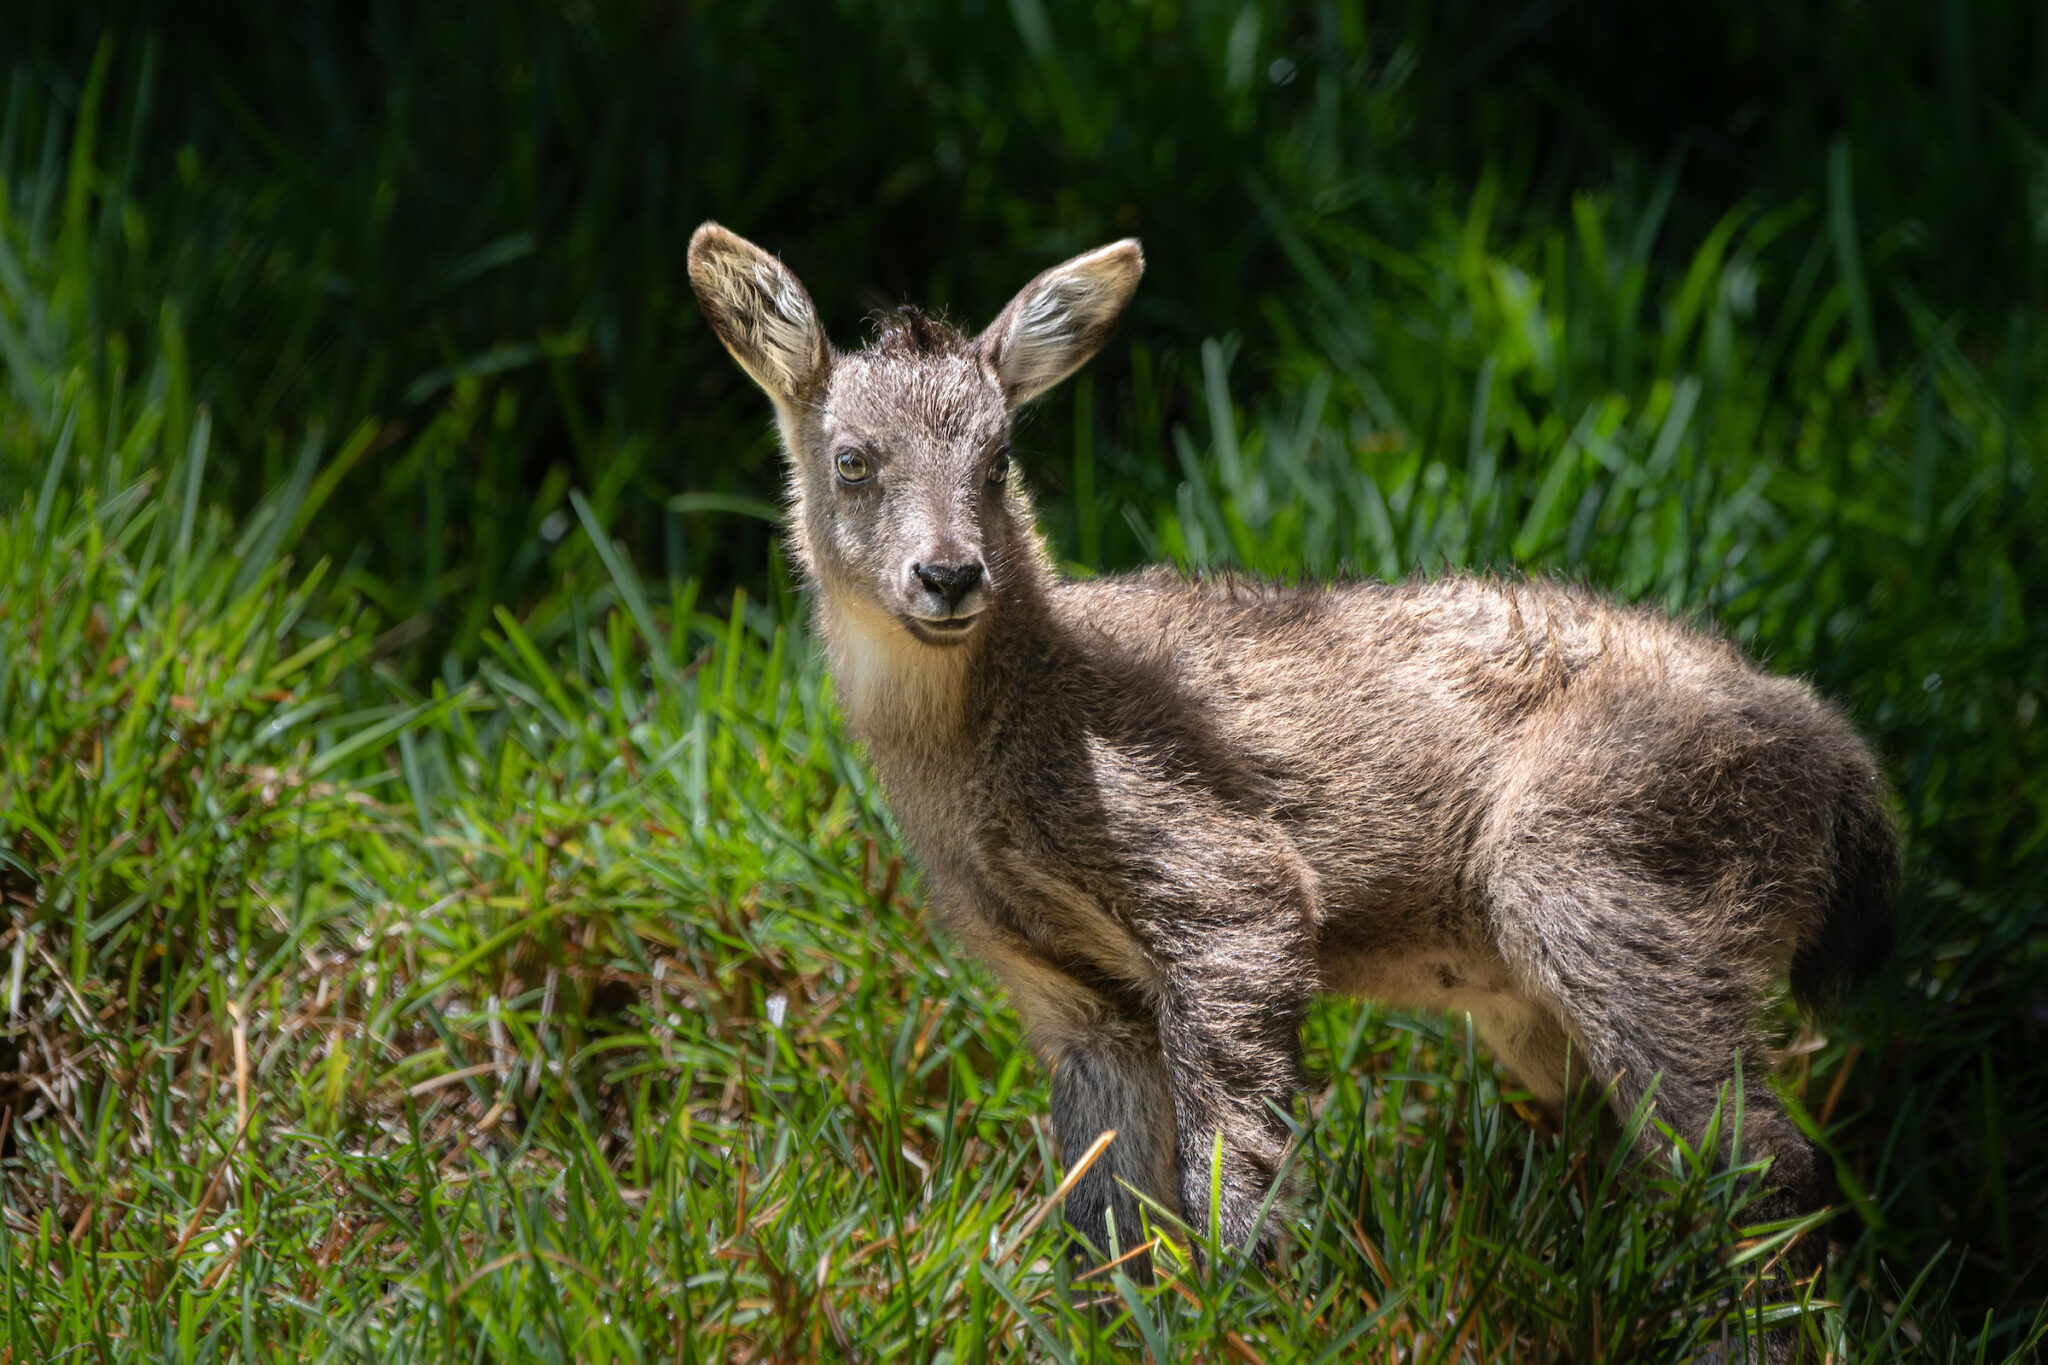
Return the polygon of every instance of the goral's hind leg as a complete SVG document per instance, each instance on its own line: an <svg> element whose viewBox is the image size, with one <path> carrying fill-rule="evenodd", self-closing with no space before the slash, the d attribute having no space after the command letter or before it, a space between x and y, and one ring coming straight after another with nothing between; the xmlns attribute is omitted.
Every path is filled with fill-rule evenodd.
<svg viewBox="0 0 2048 1365"><path fill-rule="evenodd" d="M1588 1081L1611 1089L1616 1116L1628 1116L1655 1082L1654 1111L1670 1127L1695 1142L1702 1141L1723 1094L1732 1092L1741 1058L1742 1160L1770 1159L1765 1194L1745 1215L1756 1222L1796 1217L1823 1208L1834 1193L1831 1175L1813 1144L1798 1130L1767 1083L1767 1051L1755 1023L1770 981L1768 964L1741 931L1740 910L1717 904L1710 895L1611 866L1591 842L1530 836L1497 865L1490 883L1497 939L1503 955L1530 987L1530 994L1556 1001L1560 1021L1583 1053ZM1798 1277L1817 1269L1825 1249L1821 1238L1808 1236L1794 1247L1786 1266Z"/></svg>
<svg viewBox="0 0 2048 1365"><path fill-rule="evenodd" d="M1507 1068L1514 1082L1530 1092L1535 1102L1555 1121L1560 1121L1571 1089L1585 1082L1585 1057L1576 1052L1554 1009L1543 1002L1503 994L1485 998L1469 1006L1472 1017L1488 1047Z"/></svg>
<svg viewBox="0 0 2048 1365"><path fill-rule="evenodd" d="M1504 954L1555 1000L1572 1038L1572 1071L1583 1061L1586 1083L1608 1088L1615 1122L1625 1122L1654 1084L1653 1113L1694 1145L1703 1141L1724 1094L1733 1097L1740 1059L1740 1160L1769 1159L1761 1198L1745 1207L1742 1221L1759 1224L1805 1215L1825 1207L1833 1193L1832 1175L1815 1146L1796 1128L1766 1081L1767 1052L1753 1022L1768 974L1736 957L1692 950L1670 927L1684 907L1657 902L1657 889L1595 874L1564 883L1548 875L1520 886L1510 883L1495 892ZM1767 1303L1796 1297L1794 1285L1817 1272L1825 1256L1825 1238L1811 1232L1796 1240L1774 1267L1765 1288ZM1799 1359L1800 1334L1780 1327L1713 1359L1779 1365ZM1720 1160L1737 1159L1731 1116L1723 1114ZM1639 1139L1646 1156L1661 1141L1652 1127ZM1575 887L1568 896L1550 889L1562 885Z"/></svg>

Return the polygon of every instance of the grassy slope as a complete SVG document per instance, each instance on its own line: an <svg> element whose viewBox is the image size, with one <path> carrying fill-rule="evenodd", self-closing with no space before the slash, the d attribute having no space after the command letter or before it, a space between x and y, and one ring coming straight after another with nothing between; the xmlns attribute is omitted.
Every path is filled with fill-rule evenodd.
<svg viewBox="0 0 2048 1365"><path fill-rule="evenodd" d="M1307 1032L1314 1086L1293 1246L1273 1272L1227 1267L1143 1291L1097 1276L1104 1311L1075 1311L1045 1198L1060 1174L1044 1139L1042 1079L982 978L922 930L915 891L784 596L706 615L685 585L642 586L587 504L576 511L603 570L492 620L483 657L424 693L384 665L398 640L332 568L289 563L368 426L327 459L310 443L260 510L236 525L211 509L209 473L233 438L195 415L174 347L135 369L80 321L98 220L81 194L42 250L8 225L2 467L27 472L0 531L0 1171L6 1348L13 1359L94 1358L711 1359L737 1354L979 1359L1197 1350L1218 1358L1671 1356L1720 1331L1734 1292L1773 1245L1731 1231L1729 1182L1682 1160L1623 1198L1585 1144L1532 1131L1456 1026L1325 1006ZM1796 1035L1782 1074L1868 1199L1827 1229L1842 1245L1813 1326L1845 1358L2022 1358L2039 1296L2041 1096L2042 668L2038 353L1968 358L1924 309L1918 363L1893 374L1874 361L1848 184L1811 218L1738 215L1669 281L1648 268L1656 214L1585 200L1573 224L1502 231L1484 190L1407 251L1269 209L1306 283L1278 385L1247 405L1231 400L1227 344L1202 353L1197 430L1168 438L1078 401L1070 467L1053 517L1066 551L1092 559L1095 466L1148 460L1177 473L1118 520L1165 555L1284 571L1527 563L1714 613L1783 667L1812 673L1878 733L1899 782L1913 858L1901 963L1826 1034ZM489 388L465 381L434 411L447 447L497 416ZM1752 287L1774 233L1799 267L1759 317Z"/></svg>

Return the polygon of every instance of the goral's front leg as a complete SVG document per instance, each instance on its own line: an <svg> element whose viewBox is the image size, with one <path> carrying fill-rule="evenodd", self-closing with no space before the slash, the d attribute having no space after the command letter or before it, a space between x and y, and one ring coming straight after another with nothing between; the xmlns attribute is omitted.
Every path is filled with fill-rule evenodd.
<svg viewBox="0 0 2048 1365"><path fill-rule="evenodd" d="M1203 971L1178 971L1160 1011L1159 1034L1174 1102L1178 1140L1180 1208L1191 1228L1203 1235L1209 1228L1212 1189L1221 1189L1216 1221L1225 1245L1246 1246L1255 1238L1260 1207L1277 1178L1291 1134L1284 1120L1300 1087L1300 1029L1309 996L1282 973L1225 970L1219 961ZM1221 1178L1215 1178L1219 1134L1221 1138ZM1261 945L1241 942L1234 945L1255 954Z"/></svg>
<svg viewBox="0 0 2048 1365"><path fill-rule="evenodd" d="M1287 858L1256 848L1253 856L1211 865L1199 874L1208 894L1187 895L1161 909L1150 943L1163 970L1157 1030L1174 1102L1178 1140L1180 1203L1183 1215L1198 1235L1208 1232L1212 1187L1222 1191L1215 1217L1225 1245L1246 1246L1257 1236L1259 1209L1276 1180L1291 1135L1285 1120L1301 1084L1300 1031L1316 982L1306 888L1290 874ZM1222 1153L1220 1183L1215 1177L1219 1133Z"/></svg>
<svg viewBox="0 0 2048 1365"><path fill-rule="evenodd" d="M1078 1254L1106 1259L1132 1251L1143 1241L1144 1218L1139 1194L1173 1207L1178 1186L1174 1099L1153 1019L1117 983L1093 973L1083 975L1056 964L1021 937L981 928L970 937L974 948L997 973L1027 1025L1033 1048L1051 1072L1051 1111L1062 1160L1072 1166L1107 1132L1116 1135L1069 1192L1064 1207L1066 1222L1087 1244ZM1150 1257L1137 1257L1125 1266L1135 1279L1149 1278Z"/></svg>
<svg viewBox="0 0 2048 1365"><path fill-rule="evenodd" d="M1053 1115L1064 1159L1072 1164L1108 1129L1118 1135L1067 1196L1067 1220L1098 1251L1131 1250L1141 1235L1139 1192L1177 1207L1196 1236L1207 1235L1219 1137L1222 1153L1217 1219L1224 1243L1240 1247L1254 1241L1260 1206L1274 1186L1291 1135L1286 1121L1300 1082L1300 1028L1315 985L1313 882L1290 846L1254 822L1211 808L1201 819L1154 821L1151 808L1135 802L1126 827L1110 827L1108 843L1122 855L1064 865L1071 882L1026 870L1017 876L1067 917L1028 937L993 914L961 918L960 932L1003 980L1053 1078ZM1058 956L1093 947L1092 959Z"/></svg>

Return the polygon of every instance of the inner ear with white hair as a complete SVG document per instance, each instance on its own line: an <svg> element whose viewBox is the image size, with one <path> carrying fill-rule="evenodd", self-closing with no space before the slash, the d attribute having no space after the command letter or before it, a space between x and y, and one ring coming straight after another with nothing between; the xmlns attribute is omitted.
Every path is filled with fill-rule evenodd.
<svg viewBox="0 0 2048 1365"><path fill-rule="evenodd" d="M1008 406L1015 410L1077 370L1099 349L1133 295L1143 269L1143 255L1137 239L1125 239L1075 257L1031 279L974 343L999 380Z"/></svg>
<svg viewBox="0 0 2048 1365"><path fill-rule="evenodd" d="M695 230L688 248L688 273L705 315L726 348L769 397L783 417L814 394L829 369L831 351L810 297L793 272L768 251L708 220Z"/></svg>

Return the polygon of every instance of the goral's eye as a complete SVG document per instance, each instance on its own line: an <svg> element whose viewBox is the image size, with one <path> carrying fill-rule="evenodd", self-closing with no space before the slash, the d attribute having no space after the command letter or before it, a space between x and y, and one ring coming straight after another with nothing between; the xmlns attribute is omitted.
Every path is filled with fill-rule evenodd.
<svg viewBox="0 0 2048 1365"><path fill-rule="evenodd" d="M875 472L872 459L863 451L851 448L840 451L835 458L837 473L842 480L849 484L859 484L868 481Z"/></svg>
<svg viewBox="0 0 2048 1365"><path fill-rule="evenodd" d="M992 484L1003 484L1007 479L1010 471L1011 463L1009 452L1005 450L996 455L990 462L987 474L988 481Z"/></svg>

